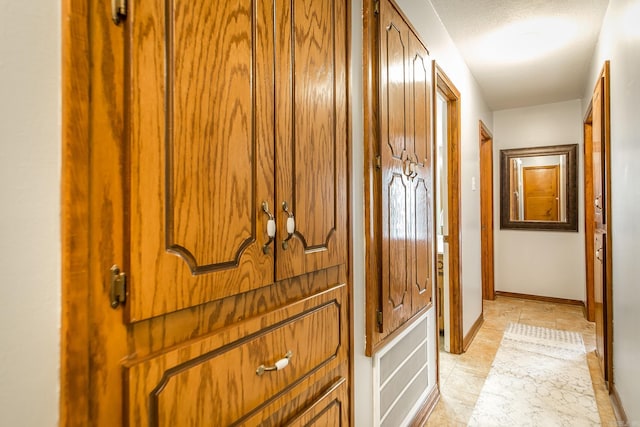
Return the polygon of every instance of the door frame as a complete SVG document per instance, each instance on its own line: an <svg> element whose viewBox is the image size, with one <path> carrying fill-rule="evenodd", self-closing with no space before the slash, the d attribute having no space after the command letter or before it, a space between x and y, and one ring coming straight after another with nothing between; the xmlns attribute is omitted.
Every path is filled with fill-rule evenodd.
<svg viewBox="0 0 640 427"><path fill-rule="evenodd" d="M594 261L593 257L594 251L594 237L595 233L594 224L594 218L595 212L594 205L588 201L594 200L593 189L593 164L592 153L593 149L592 128L592 102L590 102L585 117L583 124L584 156L584 188L585 212L584 217L585 225L585 269L586 291L585 314L586 319L591 322L595 322L594 279Z"/></svg>
<svg viewBox="0 0 640 427"><path fill-rule="evenodd" d="M610 111L610 61L606 59L596 80L595 87L602 82L603 147L604 163L603 175L605 182L605 203L606 235L604 267L606 271L603 283L604 290L605 308L604 325L606 354L603 358L605 362L604 371L605 383L610 393L614 387L613 364L613 338L612 247L611 194L611 146ZM584 120L585 154L585 171L584 175L585 193L585 248L586 284L586 304L587 320L595 321L594 270L594 244L595 228L594 224L595 208L590 202L593 198L593 163L591 157L593 152L591 126L592 121L593 105L591 99Z"/></svg>
<svg viewBox="0 0 640 427"><path fill-rule="evenodd" d="M459 91L439 65L433 60L434 104L438 93L444 96L447 101L447 188L448 195L447 203L448 237L445 241L449 246L448 290L449 294L449 325L450 353L460 355L463 351L462 294L462 285L461 281L462 273L461 252L460 213L461 187L460 172L461 152L460 147L461 139L461 96ZM437 171L437 150L434 150L434 178ZM433 108L433 122L436 123L437 108ZM436 126L433 126L433 140L435 146L436 136ZM437 295L436 302L441 301Z"/></svg>
<svg viewBox="0 0 640 427"><path fill-rule="evenodd" d="M495 300L494 272L494 228L493 165L493 136L482 120L479 120L480 181L480 194L481 242L482 292L483 300ZM490 177L488 189L484 182L483 177L486 175ZM489 156L485 155L483 149L488 143Z"/></svg>
<svg viewBox="0 0 640 427"><path fill-rule="evenodd" d="M59 406L60 426L81 426L90 424L89 380L90 360L89 341L90 337L89 312L89 295L90 271L86 263L90 256L89 243L89 175L89 152L90 128L89 115L91 71L90 63L89 4L82 0L62 0L62 86L61 90L62 102L61 211L61 294L60 395Z"/></svg>

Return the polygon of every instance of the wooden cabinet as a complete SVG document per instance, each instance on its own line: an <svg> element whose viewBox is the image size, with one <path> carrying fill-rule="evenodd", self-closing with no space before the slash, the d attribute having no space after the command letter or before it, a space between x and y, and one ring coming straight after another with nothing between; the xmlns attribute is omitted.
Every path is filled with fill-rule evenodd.
<svg viewBox="0 0 640 427"><path fill-rule="evenodd" d="M130 205L131 255L128 269L131 285L127 309L132 322L262 287L278 280L344 263L346 256L346 157L347 120L346 97L346 1L313 2L309 0L262 2L248 0L233 2L139 2L129 33L130 83ZM270 242L266 231L271 214L277 223L275 240Z"/></svg>
<svg viewBox="0 0 640 427"><path fill-rule="evenodd" d="M407 21L390 1L382 0L376 17L373 62L378 84L377 97L372 103L378 107L375 116L379 122L379 132L370 139L369 179L368 210L368 250L369 262L367 298L369 319L367 350L370 354L384 337L401 327L412 317L431 304L434 266L433 242L432 129L432 67L428 52Z"/></svg>
<svg viewBox="0 0 640 427"><path fill-rule="evenodd" d="M92 138L89 168L91 272L89 366L88 412L94 425L275 425L320 414L332 425L347 424L351 410L350 288L348 281L348 205L347 201L349 2L342 0L132 1L125 23L119 28L97 10L110 8L110 2L101 0L90 20L95 43L91 48L93 101L91 108ZM109 304L109 268L116 262L126 274L126 301L114 311ZM277 366L281 369L258 372L258 366ZM115 80L113 70L123 71ZM105 101L105 93L117 94Z"/></svg>

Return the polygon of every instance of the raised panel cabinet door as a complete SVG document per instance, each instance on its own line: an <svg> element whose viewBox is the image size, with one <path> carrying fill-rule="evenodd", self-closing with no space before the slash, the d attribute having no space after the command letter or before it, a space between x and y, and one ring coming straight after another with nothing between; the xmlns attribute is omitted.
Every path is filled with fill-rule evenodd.
<svg viewBox="0 0 640 427"><path fill-rule="evenodd" d="M433 198L432 171L432 125L431 120L432 114L431 105L432 83L431 64L428 51L411 30L409 36L409 82L410 116L409 127L411 202L411 257L412 279L411 283L412 301L412 314L425 307L432 301L433 289L433 234L434 230L432 202Z"/></svg>
<svg viewBox="0 0 640 427"><path fill-rule="evenodd" d="M347 259L347 174L347 24L347 2L343 0L277 0L276 5L276 130L276 213L278 228L276 263L276 276L278 280L345 263Z"/></svg>
<svg viewBox="0 0 640 427"><path fill-rule="evenodd" d="M408 93L409 73L408 67L409 45L409 28L400 15L388 1L383 0L380 5L380 86L379 90L380 102L380 144L379 151L381 158L381 216L382 220L380 236L381 250L381 302L383 317L383 332L395 330L411 316L411 267L412 249L410 236L411 226L411 195L413 183L410 179L409 163L412 152L408 135L408 122L410 118Z"/></svg>
<svg viewBox="0 0 640 427"><path fill-rule="evenodd" d="M183 0L137 1L127 24L128 79L125 86L128 114L129 197L128 208L129 257L127 266L129 293L126 306L130 322L145 319L260 287L274 282L274 250L266 251L268 214L263 211L263 201L272 212L276 210L274 194L274 81L273 62L275 45L272 1L242 0L227 1Z"/></svg>

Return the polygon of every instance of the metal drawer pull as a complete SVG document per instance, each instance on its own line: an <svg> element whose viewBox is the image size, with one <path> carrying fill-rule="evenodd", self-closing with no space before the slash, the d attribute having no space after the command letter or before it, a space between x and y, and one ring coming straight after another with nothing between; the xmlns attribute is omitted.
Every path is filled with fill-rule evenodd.
<svg viewBox="0 0 640 427"><path fill-rule="evenodd" d="M285 355L285 357L275 362L273 366L266 367L265 365L260 365L256 370L256 374L259 376L263 375L267 371L276 371L284 369L289 363L289 361L292 356L292 351L288 351Z"/></svg>
<svg viewBox="0 0 640 427"><path fill-rule="evenodd" d="M282 243L282 247L285 251L288 247L288 241L292 238L295 231L295 219L293 213L289 209L287 201L284 201L282 204L283 211L287 214L286 228L287 232L287 236Z"/></svg>
<svg viewBox="0 0 640 427"><path fill-rule="evenodd" d="M267 226L267 235L270 239L264 244L262 249L264 254L268 254L270 251L269 245L274 241L276 234L276 223L273 214L269 210L268 204L266 201L262 203L262 209L268 217Z"/></svg>

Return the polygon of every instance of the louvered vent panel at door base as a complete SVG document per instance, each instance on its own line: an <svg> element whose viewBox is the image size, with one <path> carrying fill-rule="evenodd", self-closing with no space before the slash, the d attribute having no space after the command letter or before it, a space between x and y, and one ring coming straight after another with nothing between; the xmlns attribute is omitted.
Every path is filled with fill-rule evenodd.
<svg viewBox="0 0 640 427"><path fill-rule="evenodd" d="M431 343L435 335L432 330L434 310L429 310L416 321L410 328L406 330L375 355L373 360L374 390L375 426L388 427L407 426L418 411L435 384L435 355Z"/></svg>

